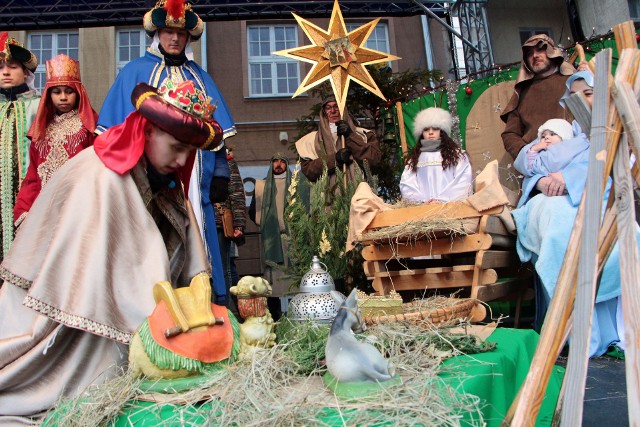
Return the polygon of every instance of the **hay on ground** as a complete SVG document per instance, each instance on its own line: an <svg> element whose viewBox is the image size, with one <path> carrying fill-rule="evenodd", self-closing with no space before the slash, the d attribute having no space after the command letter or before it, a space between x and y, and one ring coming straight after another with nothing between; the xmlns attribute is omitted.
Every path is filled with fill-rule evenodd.
<svg viewBox="0 0 640 427"><path fill-rule="evenodd" d="M133 424L136 411L146 411L145 415L158 417L159 409L134 409L130 402L134 399L149 399L168 404L176 404L167 420L157 419L157 425L218 425L223 426L324 425L459 426L464 414L473 414L473 419L482 425L481 404L476 397L451 389L438 378L440 364L444 358L466 351L474 352L485 351L491 347L483 344L469 345L463 349L455 348L460 339L448 333L446 328L427 327L423 325L397 324L376 325L357 337L376 345L396 367L396 372L404 379L402 384L389 387L379 395L356 401L342 401L324 386L320 375L324 372L324 347L329 329L329 325L316 325L309 322L299 324L283 319L277 328L279 343L274 347L254 354L252 359L237 362L219 371L197 387L186 392L159 396L143 394L139 381L126 375L88 391L77 398L60 402L55 424L64 426L109 425L121 411L127 412L128 423Z"/></svg>

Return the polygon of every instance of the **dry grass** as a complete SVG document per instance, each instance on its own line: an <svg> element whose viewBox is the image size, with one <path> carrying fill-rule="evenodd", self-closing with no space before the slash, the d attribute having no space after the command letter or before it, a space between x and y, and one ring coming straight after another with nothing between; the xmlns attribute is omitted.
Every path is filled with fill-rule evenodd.
<svg viewBox="0 0 640 427"><path fill-rule="evenodd" d="M120 412L120 423L126 418L127 425L133 425L142 410L146 416L157 416L159 409L138 409L131 405L131 399L149 399L166 404L178 405L164 420L156 419L154 425L275 426L330 425L459 426L464 413L475 413L474 418L482 424L478 399L474 396L462 394L443 384L437 375L442 359L461 352L446 329L406 324L386 324L368 328L367 333L359 336L380 348L396 367L396 371L404 379L402 384L389 387L379 395L355 401L342 401L324 386L321 379L323 354L316 354L317 362L310 373L301 374L306 368L301 366L294 347L304 343L307 330L297 336L290 328L288 339L282 341L275 347L255 354L253 359L235 363L193 389L183 393L156 395L144 394L138 381L126 375L88 391L76 399L60 402L55 424L67 427L109 425ZM485 351L481 345L475 351Z"/></svg>
<svg viewBox="0 0 640 427"><path fill-rule="evenodd" d="M390 243L397 243L401 240L415 241L424 239L429 240L435 239L444 234L450 237L468 235L463 222L459 219L453 219L439 218L437 219L421 219L407 222L400 224L373 230L363 233L361 241L386 241Z"/></svg>

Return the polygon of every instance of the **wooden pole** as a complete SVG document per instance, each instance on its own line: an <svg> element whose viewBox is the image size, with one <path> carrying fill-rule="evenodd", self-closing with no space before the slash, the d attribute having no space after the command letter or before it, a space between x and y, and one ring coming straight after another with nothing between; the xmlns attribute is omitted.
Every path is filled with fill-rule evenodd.
<svg viewBox="0 0 640 427"><path fill-rule="evenodd" d="M561 419L561 426L573 426L582 424L582 413L590 346L590 342L597 276L598 254L597 241L602 211L603 189L602 183L605 176L605 157L603 153L607 145L607 119L609 108L609 97L608 82L611 71L611 49L606 49L596 54L596 67L590 148L587 179L584 192L585 204L584 224L580 249L574 316L572 339L565 378L566 385L565 389L570 391L565 398Z"/></svg>
<svg viewBox="0 0 640 427"><path fill-rule="evenodd" d="M346 164L343 164L342 170L343 174L343 182L345 191L346 193L347 187L347 178L348 168ZM344 135L341 135L341 142L342 148L346 148L346 144Z"/></svg>
<svg viewBox="0 0 640 427"><path fill-rule="evenodd" d="M614 179L616 191L616 207L618 211L617 224L619 232L620 271L621 275L622 299L626 347L625 352L625 359L627 394L628 412L629 420L640 421L640 319L637 315L640 311L640 265L636 235L635 214L633 199L633 190L629 165L629 151L625 143L618 150L614 166ZM638 129L640 123L640 107L637 102L633 89L629 83L616 81L613 97L619 110L626 133L636 142L640 137Z"/></svg>
<svg viewBox="0 0 640 427"><path fill-rule="evenodd" d="M401 102L396 102L396 109L398 120L398 124L401 147L403 157L406 156L408 150L406 138L406 134L402 106Z"/></svg>

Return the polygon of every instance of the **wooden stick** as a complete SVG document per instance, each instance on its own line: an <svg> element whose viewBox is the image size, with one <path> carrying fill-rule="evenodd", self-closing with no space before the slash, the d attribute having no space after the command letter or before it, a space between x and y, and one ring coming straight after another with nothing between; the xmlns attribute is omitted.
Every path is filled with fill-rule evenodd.
<svg viewBox="0 0 640 427"><path fill-rule="evenodd" d="M407 154L408 150L406 138L406 133L403 113L402 106L401 102L396 102L396 109L398 120L398 124L401 147L403 158Z"/></svg>
<svg viewBox="0 0 640 427"><path fill-rule="evenodd" d="M637 49L637 42L635 36L635 29L633 21L627 21L617 25L613 28L616 44L618 52L622 52L623 49Z"/></svg>
<svg viewBox="0 0 640 427"><path fill-rule="evenodd" d="M613 166L614 154L619 151L618 146L620 139L621 122L616 109L612 104L606 119L602 118L592 130L591 139L592 156L590 157L589 174L587 180L587 207L592 200L589 219L585 218L586 230L584 234L589 240L581 249L580 268L574 313L575 317L573 339L570 350L565 379L567 383L566 389L573 391L563 407L561 425L581 424L584 394L588 362L593 306L595 295L597 275L594 271L594 250L594 232L590 224L599 224L602 200L601 186L593 186L594 173L604 183L609 175L610 165ZM627 49L622 52L615 80L635 79L637 72L637 52ZM601 106L610 98L605 81L610 75L609 70L605 75L602 69L602 64L596 61L596 68L601 74L596 73L596 87L594 91ZM600 170L601 162L595 163L599 167L592 172L591 162L599 153L603 155L605 147L607 151L606 172ZM596 107L594 103L594 123L596 114ZM612 129L605 127L612 122ZM601 109L600 114L605 114ZM623 41L623 45L629 41Z"/></svg>
<svg viewBox="0 0 640 427"><path fill-rule="evenodd" d="M627 397L629 420L640 420L640 320L637 315L640 309L640 263L638 253L635 222L635 212L633 198L633 190L629 165L629 151L625 143L619 149L616 156L614 172L614 180L616 191L616 207L618 211L617 225L619 232L620 272L621 276L622 300L626 347L625 357ZM633 89L629 83L616 81L613 97L620 111L620 115L626 132L636 141L640 138L638 127L640 123L640 107L635 99L635 95Z"/></svg>
<svg viewBox="0 0 640 427"><path fill-rule="evenodd" d="M574 50L568 61L572 66L576 59L579 59L579 63L582 62L586 62L586 59L583 47L580 44L576 43Z"/></svg>
<svg viewBox="0 0 640 427"><path fill-rule="evenodd" d="M584 226L582 232L582 242L580 249L576 295L574 306L574 317L572 339L566 371L566 390L570 392L565 398L561 419L561 425L566 426L582 425L583 404L589 355L589 350L597 276L597 241L602 211L603 190L602 183L605 175L604 152L607 145L607 119L609 107L608 79L611 73L611 49L606 49L596 54L596 67L593 110L588 172L584 193L585 201Z"/></svg>
<svg viewBox="0 0 640 427"><path fill-rule="evenodd" d="M640 159L638 155L640 152L640 123L634 119L640 110L633 88L628 82L616 81L613 93L614 99L619 111L625 131L630 139L632 149L637 161L634 167L637 171L637 163Z"/></svg>
<svg viewBox="0 0 640 427"><path fill-rule="evenodd" d="M343 175L343 181L345 192L347 188L347 176L348 168L346 164L343 164L343 169L342 167ZM345 138L344 135L341 135L341 140L342 148L346 148Z"/></svg>
<svg viewBox="0 0 640 427"><path fill-rule="evenodd" d="M583 131L588 138L591 127L591 107L587 101L583 93L574 93L564 101Z"/></svg>

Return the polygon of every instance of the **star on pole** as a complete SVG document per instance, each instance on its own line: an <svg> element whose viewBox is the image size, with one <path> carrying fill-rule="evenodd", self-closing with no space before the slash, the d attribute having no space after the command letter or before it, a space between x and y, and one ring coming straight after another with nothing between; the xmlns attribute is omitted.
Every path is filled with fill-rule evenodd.
<svg viewBox="0 0 640 427"><path fill-rule="evenodd" d="M301 84L293 95L293 98L326 80L330 81L341 115L343 115L350 81L357 83L381 98L387 100L380 90L365 66L400 59L399 57L364 47L367 40L380 18L376 19L357 28L348 33L337 0L335 0L328 31L322 29L310 22L293 13L292 14L304 32L313 44L274 52L274 54L314 64Z"/></svg>

